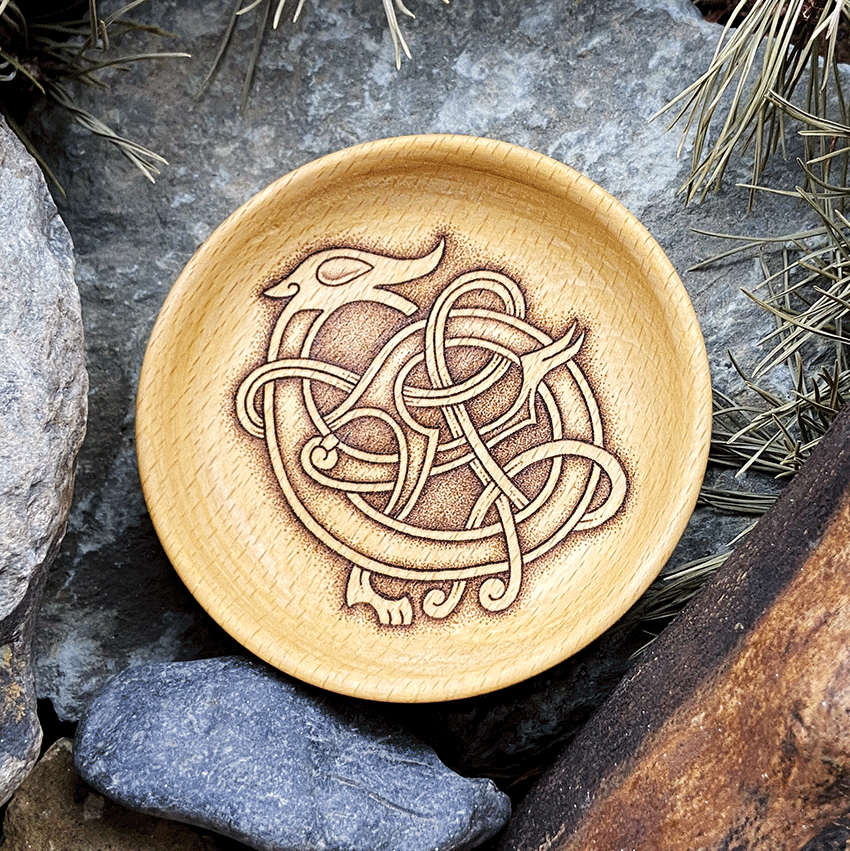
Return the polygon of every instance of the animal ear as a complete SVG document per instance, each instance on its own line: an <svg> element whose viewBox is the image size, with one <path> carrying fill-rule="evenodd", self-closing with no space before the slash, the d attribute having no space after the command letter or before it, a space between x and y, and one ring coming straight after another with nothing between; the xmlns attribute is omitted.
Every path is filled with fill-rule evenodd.
<svg viewBox="0 0 850 851"><path fill-rule="evenodd" d="M316 271L316 276L321 283L330 286L338 286L347 283L374 269L373 265L359 258L348 256L336 256L328 259L321 263Z"/></svg>
<svg viewBox="0 0 850 851"><path fill-rule="evenodd" d="M267 289L263 291L263 295L273 298L288 298L296 294L300 290L300 286L294 282L285 280L279 282Z"/></svg>

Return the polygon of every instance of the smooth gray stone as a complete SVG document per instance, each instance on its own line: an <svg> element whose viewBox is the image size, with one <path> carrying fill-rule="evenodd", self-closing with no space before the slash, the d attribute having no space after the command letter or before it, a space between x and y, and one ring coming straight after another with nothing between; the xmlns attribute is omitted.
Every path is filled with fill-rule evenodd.
<svg viewBox="0 0 850 851"><path fill-rule="evenodd" d="M117 674L95 700L78 728L74 749L75 764L86 783L126 806L146 813L210 828L259 849L314 851L432 851L474 848L502 828L510 816L510 802L488 779L464 779L441 764L432 750L382 718L373 707L298 684L266 666L236 656L195 662L140 666Z"/></svg>
<svg viewBox="0 0 850 851"><path fill-rule="evenodd" d="M32 666L32 635L46 572L56 554L65 528L71 502L75 459L85 431L87 388L79 294L73 277L74 259L70 237L56 210L37 165L0 116L0 803L5 802L33 766L41 743Z"/></svg>
<svg viewBox="0 0 850 851"><path fill-rule="evenodd" d="M649 117L707 67L720 29L703 22L687 0L522 0L453 0L452 4L414 2L417 20L401 19L414 58L397 71L380 3L371 1L307 4L297 24L287 20L267 36L247 110L237 111L242 77L252 46L255 12L243 16L221 70L201 99L194 96L212 61L229 10L217 0L149 0L133 14L179 35L162 47L189 52L193 59L134 64L129 73L111 75L109 93L79 91L82 103L165 156L171 163L152 186L107 145L79 131L59 112L41 110L30 123L69 192L61 207L77 244L79 279L89 331L89 359L96 392L68 536L48 591L38 669L39 693L53 700L60 718L76 720L107 676L129 664L231 653L232 644L186 593L157 543L138 484L133 430L135 386L149 332L167 292L197 246L234 209L280 175L317 157L368 139L422 132L456 132L504 139L550 155L584 172L629 207L653 233L682 275L703 326L715 385L733 395L742 387L727 352L749 371L761 355L754 343L772 327L771 319L739 290L756 286L761 273L754 259L688 272L689 267L726 246L693 230L774 235L801 229L808 214L795 200L766 194L748 216L746 191L733 186L749 177L746 167L732 166L725 192L687 209L674 196L687 175L687 161L677 158L678 131L666 133L664 120L648 123ZM629 666L630 645L612 661L610 641L602 641L597 659L588 655L522 692L443 709L446 724L433 741L452 740L459 764L485 766L535 751L534 737L569 736L568 723L553 723L552 709L577 701L583 718ZM747 523L702 509L695 516L671 564L720 551ZM786 185L796 182L793 138L790 163L777 161L766 180Z"/></svg>

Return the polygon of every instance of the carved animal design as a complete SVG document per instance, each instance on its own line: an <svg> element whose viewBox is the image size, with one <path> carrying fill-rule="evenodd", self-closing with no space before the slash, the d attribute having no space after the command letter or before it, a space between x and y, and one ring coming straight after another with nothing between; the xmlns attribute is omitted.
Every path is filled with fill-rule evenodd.
<svg viewBox="0 0 850 851"><path fill-rule="evenodd" d="M267 358L244 378L235 397L238 420L249 434L264 440L284 497L301 522L316 537L351 562L346 595L347 605L369 604L383 625L407 625L414 620L412 596L389 597L373 587L374 575L427 584L420 606L427 617L440 620L455 611L470 581L478 582L478 600L485 612L505 611L517 600L527 564L558 547L570 533L602 526L622 508L628 485L623 465L604 445L602 421L591 387L575 359L586 338L576 322L556 340L526 321L526 299L519 284L502 273L486 270L467 271L446 283L429 304L420 304L389 288L410 283L436 272L446 250L444 239L421 257L398 258L344 246L314 252L263 295L287 300L271 335ZM355 371L321 356L323 335L331 332L340 309L379 303L407 318L388 339L366 322L358 339L371 357L365 370Z"/></svg>

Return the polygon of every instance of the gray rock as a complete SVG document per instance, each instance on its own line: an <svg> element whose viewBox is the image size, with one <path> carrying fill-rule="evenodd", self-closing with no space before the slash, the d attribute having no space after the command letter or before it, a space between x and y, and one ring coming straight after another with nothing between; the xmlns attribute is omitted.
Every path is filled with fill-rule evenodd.
<svg viewBox="0 0 850 851"><path fill-rule="evenodd" d="M85 428L87 383L79 295L73 278L74 260L70 237L56 210L37 165L0 117L0 661L0 803L5 802L28 772L37 756L42 736L36 715L31 645L33 626L44 584L45 572L56 555L65 528L71 501L74 466Z"/></svg>
<svg viewBox="0 0 850 851"><path fill-rule="evenodd" d="M103 797L84 783L74 768L72 754L72 742L68 739L58 739L46 752L12 798L3 821L3 851L56 851L61 848L76 851L200 851L238 851L229 840L202 833L194 828L171 821L158 819L131 811Z"/></svg>
<svg viewBox="0 0 850 851"><path fill-rule="evenodd" d="M30 125L69 190L61 208L76 240L80 283L89 330L89 357L96 396L78 478L78 493L63 550L49 585L38 666L39 692L53 700L60 718L77 719L107 676L129 664L220 655L233 647L184 590L159 547L138 486L133 431L135 386L148 334L169 288L200 242L235 208L278 176L318 156L367 139L421 132L458 132L502 138L547 154L580 169L627 205L650 228L682 275L702 323L716 386L734 395L741 386L727 351L747 370L758 360L757 339L771 327L770 319L739 291L760 281L753 260L689 272L689 266L721 249L717 242L691 229L745 234L798 231L807 215L792 199L767 194L748 217L746 192L733 184L748 179L747 168L731 169L727 191L687 210L674 197L688 170L676 154L679 136L647 118L706 68L720 29L702 22L687 0L523 0L457 0L449 5L416 3L417 20L401 20L414 57L397 71L379 2L319 2L268 36L245 115L238 113L238 96L252 43L255 12L243 16L222 69L202 98L194 96L212 61L228 10L217 0L151 0L135 13L179 35L167 47L192 53L192 61L135 64L128 73L111 76L108 101L97 92L79 91L81 102L164 155L171 164L151 186L111 148L77 130L59 113L40 110ZM583 718L628 666L629 646L611 660L611 641L602 641L592 655L523 691L444 708L436 743L452 739L458 763L467 768L534 751L534 736L549 738L569 732L552 722L552 709L577 701ZM746 524L700 509L684 538L673 564L721 550ZM768 178L784 186L796 181L794 163L777 162Z"/></svg>
<svg viewBox="0 0 850 851"><path fill-rule="evenodd" d="M502 828L510 815L510 801L487 779L464 779L441 765L434 752L380 717L374 708L297 684L266 666L236 657L191 662L141 666L116 675L92 704L77 732L74 760L83 779L102 793L136 810L212 829L259 849L298 849L322 851L404 851L474 848Z"/></svg>
<svg viewBox="0 0 850 851"><path fill-rule="evenodd" d="M619 623L568 660L533 678L490 694L438 704L417 704L387 708L397 720L433 746L442 760L460 773L480 773L508 786L512 796L524 790L530 778L551 761L613 690L634 661L634 655L647 640L644 629Z"/></svg>

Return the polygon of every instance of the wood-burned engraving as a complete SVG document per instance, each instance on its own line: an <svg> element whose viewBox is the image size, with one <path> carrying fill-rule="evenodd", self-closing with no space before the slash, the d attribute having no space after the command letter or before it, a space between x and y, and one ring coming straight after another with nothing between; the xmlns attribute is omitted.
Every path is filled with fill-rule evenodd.
<svg viewBox="0 0 850 851"><path fill-rule="evenodd" d="M382 625L410 625L417 611L438 622L455 611L468 591L478 598L473 607L483 614L509 611L527 578L527 566L566 545L571 535L602 527L623 508L628 487L626 469L606 444L601 413L591 385L576 359L589 332L576 321L557 337L527 321L526 291L508 275L486 269L464 272L441 283L439 270L447 246L442 238L430 253L404 259L344 246L317 250L262 295L287 300L271 331L266 361L255 366L239 385L235 401L240 426L264 444L284 499L310 534L349 562L346 606L369 605ZM430 286L412 285L427 278Z"/></svg>

